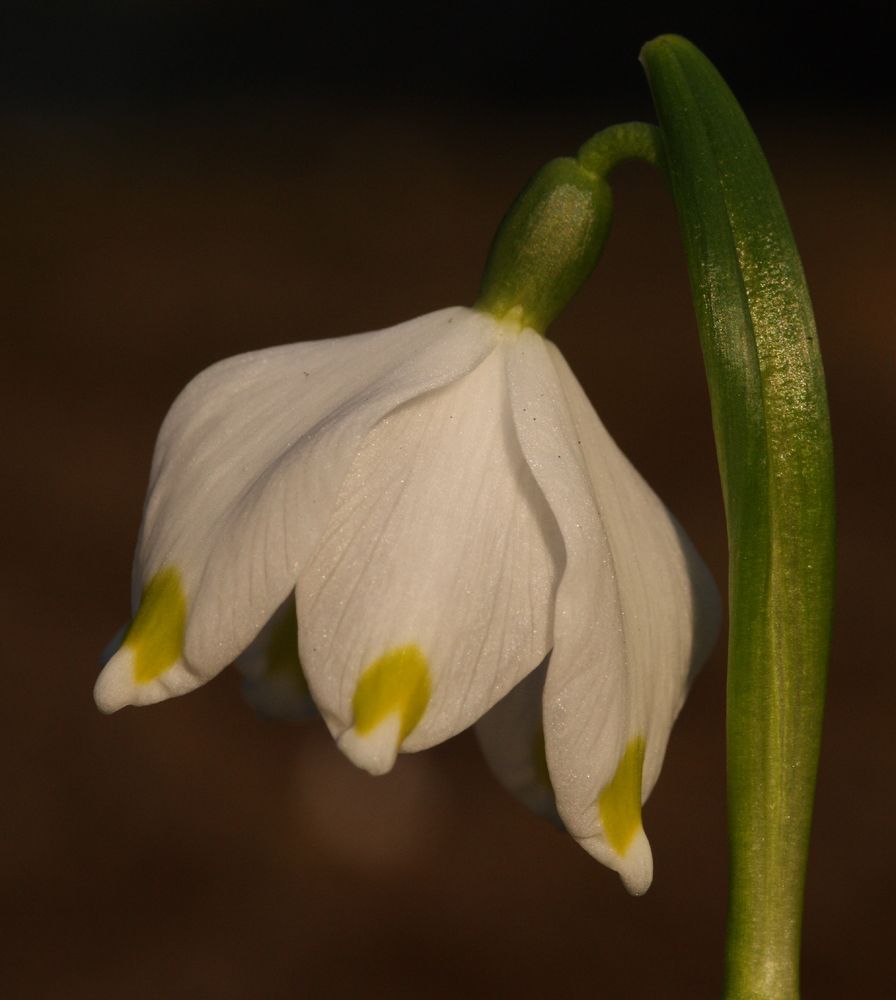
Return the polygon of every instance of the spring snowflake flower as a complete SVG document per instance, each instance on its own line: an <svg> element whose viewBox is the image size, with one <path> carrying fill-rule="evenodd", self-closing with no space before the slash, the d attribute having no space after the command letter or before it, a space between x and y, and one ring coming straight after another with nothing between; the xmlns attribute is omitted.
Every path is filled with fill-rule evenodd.
<svg viewBox="0 0 896 1000"><path fill-rule="evenodd" d="M265 653L296 642L309 693L343 752L372 774L388 771L399 752L424 750L477 723L487 758L509 787L530 804L555 807L567 828L593 856L619 872L630 891L642 893L652 880L652 856L641 823L641 805L657 779L670 730L692 676L715 637L719 608L712 581L678 525L612 441L557 348L539 334L470 309L453 307L377 333L272 348L223 361L198 376L174 403L159 434L135 563L133 621L96 683L96 703L106 712L187 693L242 656L264 674Z"/></svg>

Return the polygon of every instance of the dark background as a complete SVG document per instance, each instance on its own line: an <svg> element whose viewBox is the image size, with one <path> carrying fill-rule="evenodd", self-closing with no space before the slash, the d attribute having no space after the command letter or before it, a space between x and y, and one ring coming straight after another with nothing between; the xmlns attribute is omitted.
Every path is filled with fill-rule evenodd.
<svg viewBox="0 0 896 1000"><path fill-rule="evenodd" d="M71 110L176 108L198 100L278 101L298 96L328 99L337 96L447 102L489 101L522 108L553 107L557 99L593 110L595 101L634 99L645 111L650 107L634 55L646 39L675 30L711 52L733 88L758 109L796 106L855 111L857 106L886 108L894 89L889 44L896 17L893 3L865 0L835 6L763 0L741 7L719 5L717 9L651 3L623 4L533 4L518 2L422 4L339 2L306 6L269 0L83 0L79 4L7 0L0 16L0 71L8 103Z"/></svg>
<svg viewBox="0 0 896 1000"><path fill-rule="evenodd" d="M558 4L419 7L334 4L304 13L273 3L111 3L5 4L0 19L0 261L6 457L2 618L6 683L3 704L3 995L28 998L504 997L697 997L718 995L725 909L724 652L717 650L684 710L644 820L657 860L655 886L638 901L570 840L517 807L490 778L468 733L429 753L402 758L391 776L371 780L342 760L319 723L296 727L263 724L242 703L231 673L189 697L104 719L90 700L99 651L128 614L129 570L155 433L172 398L194 373L218 358L257 347L379 328L446 305L472 302L493 227L531 172L605 125L652 115L636 52L660 31L687 33L717 63L753 119L787 203L813 293L827 368L839 469L840 575L831 691L808 890L804 960L806 997L885 996L892 981L892 771L893 457L894 313L892 4L855 3L828 15L813 5L768 4L701 17ZM699 352L672 207L657 176L636 164L618 171L616 227L598 271L552 332L619 442L679 517L724 586L725 536Z"/></svg>

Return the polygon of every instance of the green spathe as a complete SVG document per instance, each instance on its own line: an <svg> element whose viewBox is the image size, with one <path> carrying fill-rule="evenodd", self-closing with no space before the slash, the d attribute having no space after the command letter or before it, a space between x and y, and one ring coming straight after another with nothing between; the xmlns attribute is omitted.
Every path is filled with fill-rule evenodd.
<svg viewBox="0 0 896 1000"><path fill-rule="evenodd" d="M608 127L589 139L574 158L560 158L550 162L535 175L502 220L489 254L476 307L517 330L529 328L543 334L578 291L599 260L611 226L613 210L612 194L606 177L624 160L641 159L656 166L662 148L657 127L636 121Z"/></svg>
<svg viewBox="0 0 896 1000"><path fill-rule="evenodd" d="M511 207L500 226L490 251L476 307L519 329L530 328L542 333L569 302L596 265L609 231L612 217L612 197L608 184L572 158L561 158L550 162L536 174Z"/></svg>

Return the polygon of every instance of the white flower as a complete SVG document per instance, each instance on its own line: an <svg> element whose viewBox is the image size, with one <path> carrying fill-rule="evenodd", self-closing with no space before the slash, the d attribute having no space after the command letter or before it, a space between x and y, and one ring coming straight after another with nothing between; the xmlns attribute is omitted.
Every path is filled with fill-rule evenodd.
<svg viewBox="0 0 896 1000"><path fill-rule="evenodd" d="M641 825L641 805L657 779L672 723L718 627L718 602L711 580L679 527L610 438L557 348L541 336L470 309L453 307L380 332L268 349L223 361L198 376L174 403L159 434L135 563L134 621L96 683L96 701L103 711L158 701L197 688L276 629L275 613L295 597L300 658L313 700L345 754L374 774L390 769L398 751L418 751L443 741L478 721L487 757L512 789L535 804L546 761L557 810L567 828L594 856L619 872L631 892L644 892L652 877L651 852Z"/></svg>

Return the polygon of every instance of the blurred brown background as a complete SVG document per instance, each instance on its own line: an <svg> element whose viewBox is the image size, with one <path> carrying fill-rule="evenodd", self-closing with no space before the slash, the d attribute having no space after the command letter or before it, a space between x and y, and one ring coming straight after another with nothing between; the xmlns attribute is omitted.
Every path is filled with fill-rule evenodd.
<svg viewBox="0 0 896 1000"><path fill-rule="evenodd" d="M243 704L232 673L187 698L103 718L90 700L100 650L128 615L129 571L155 433L170 402L192 375L218 358L272 344L374 329L474 297L489 238L508 204L534 169L609 123L651 114L635 57L641 41L670 27L690 34L727 74L755 122L789 209L814 297L830 387L840 490L840 573L836 637L805 921L805 996L886 996L891 984L893 799L892 646L886 624L893 614L894 267L892 94L868 48L885 24L884 5L857 5L867 20L806 29L801 10L778 6L777 33L750 25L621 21L618 45L592 56L577 27L502 4L474 22L466 5L436 21L380 22L351 5L300 24L276 4L90 4L76 14L12 3L1 26L0 298L4 318L5 538L0 612L4 635L2 995L23 998L552 997L698 997L718 995L725 905L724 654L718 649L683 712L644 819L657 862L654 888L637 900L565 836L525 813L490 778L468 733L373 780L345 763L318 722L301 727L263 723ZM680 519L724 585L725 537L701 362L671 204L655 174L631 165L616 177L617 221L602 265L553 332L613 434Z"/></svg>

